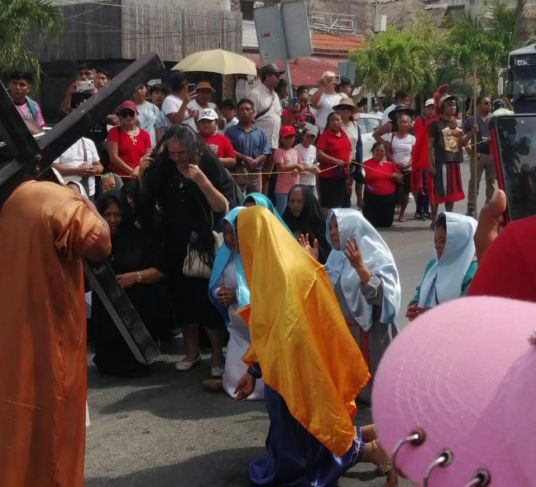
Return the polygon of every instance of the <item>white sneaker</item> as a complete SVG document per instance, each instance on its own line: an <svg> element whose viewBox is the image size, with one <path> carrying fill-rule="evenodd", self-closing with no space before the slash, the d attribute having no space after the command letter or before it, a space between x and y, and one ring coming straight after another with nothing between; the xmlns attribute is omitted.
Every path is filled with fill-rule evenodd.
<svg viewBox="0 0 536 487"><path fill-rule="evenodd" d="M192 361L188 361L184 360L177 362L175 365L176 370L181 371L188 371L198 363L201 361L201 355L199 354L196 359Z"/></svg>
<svg viewBox="0 0 536 487"><path fill-rule="evenodd" d="M212 367L211 370L211 377L215 378L219 378L223 377L224 371L224 369L220 367Z"/></svg>

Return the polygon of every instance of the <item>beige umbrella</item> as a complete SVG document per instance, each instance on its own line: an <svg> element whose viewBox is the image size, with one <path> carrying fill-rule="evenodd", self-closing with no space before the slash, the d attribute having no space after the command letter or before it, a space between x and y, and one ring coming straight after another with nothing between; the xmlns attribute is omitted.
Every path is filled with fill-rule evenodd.
<svg viewBox="0 0 536 487"><path fill-rule="evenodd" d="M190 55L184 58L171 69L187 72L197 71L202 72L213 72L225 75L237 74L256 75L257 71L255 63L243 56L232 52L220 49L201 51Z"/></svg>

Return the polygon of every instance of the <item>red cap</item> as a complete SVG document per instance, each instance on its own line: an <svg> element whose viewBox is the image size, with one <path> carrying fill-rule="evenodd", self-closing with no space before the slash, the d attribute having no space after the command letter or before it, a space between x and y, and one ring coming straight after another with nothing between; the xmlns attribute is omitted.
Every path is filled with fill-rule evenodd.
<svg viewBox="0 0 536 487"><path fill-rule="evenodd" d="M284 138L292 136L296 136L296 131L293 125L285 125L281 127L279 134L280 138Z"/></svg>
<svg viewBox="0 0 536 487"><path fill-rule="evenodd" d="M124 101L123 101L117 110L117 113L121 112L123 110L127 109L132 111L136 113L138 113L136 104L132 101L130 100L126 100Z"/></svg>

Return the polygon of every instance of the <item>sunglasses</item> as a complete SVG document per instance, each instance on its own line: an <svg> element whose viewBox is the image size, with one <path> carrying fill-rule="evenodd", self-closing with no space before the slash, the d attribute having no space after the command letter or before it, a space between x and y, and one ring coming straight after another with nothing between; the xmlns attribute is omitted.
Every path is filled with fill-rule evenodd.
<svg viewBox="0 0 536 487"><path fill-rule="evenodd" d="M134 112L130 110L124 110L120 112L119 111L119 115L123 118L132 118L135 116L135 112Z"/></svg>

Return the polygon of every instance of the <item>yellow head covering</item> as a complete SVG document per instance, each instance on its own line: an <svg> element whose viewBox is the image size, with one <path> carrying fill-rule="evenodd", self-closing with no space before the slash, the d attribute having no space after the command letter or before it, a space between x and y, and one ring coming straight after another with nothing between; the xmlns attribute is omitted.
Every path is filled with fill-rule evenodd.
<svg viewBox="0 0 536 487"><path fill-rule="evenodd" d="M249 364L258 362L261 367L264 381L283 397L292 416L320 442L336 455L342 455L350 448L355 432L352 422L356 410L355 399L370 377L365 361L349 331L323 267L307 253L269 211L261 207L251 207L241 212L238 218L238 239L245 275L251 295L250 305L238 311L249 325L252 344L242 359Z"/></svg>

